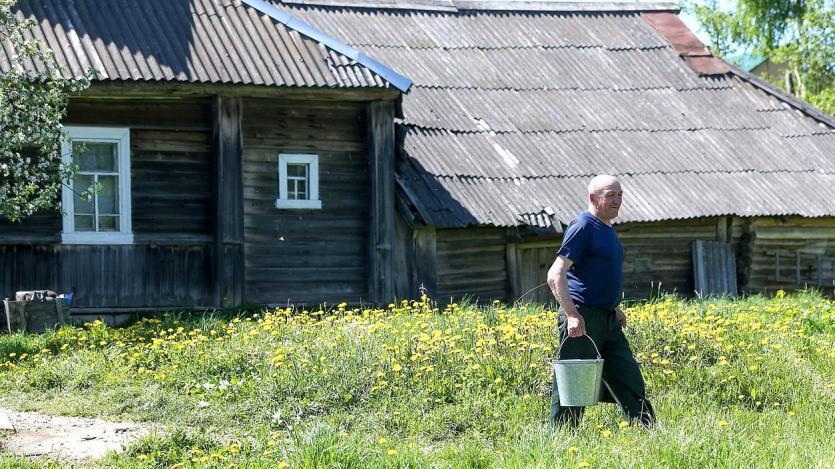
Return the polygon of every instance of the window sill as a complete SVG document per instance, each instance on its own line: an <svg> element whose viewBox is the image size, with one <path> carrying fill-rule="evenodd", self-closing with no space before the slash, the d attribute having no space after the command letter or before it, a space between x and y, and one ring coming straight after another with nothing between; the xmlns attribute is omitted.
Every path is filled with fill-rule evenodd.
<svg viewBox="0 0 835 469"><path fill-rule="evenodd" d="M134 238L133 233L122 233L118 232L106 233L93 233L76 232L72 233L62 233L62 244L95 245L125 245L134 244Z"/></svg>
<svg viewBox="0 0 835 469"><path fill-rule="evenodd" d="M275 202L275 207L279 209L321 209L322 205L321 200L291 200L277 199Z"/></svg>

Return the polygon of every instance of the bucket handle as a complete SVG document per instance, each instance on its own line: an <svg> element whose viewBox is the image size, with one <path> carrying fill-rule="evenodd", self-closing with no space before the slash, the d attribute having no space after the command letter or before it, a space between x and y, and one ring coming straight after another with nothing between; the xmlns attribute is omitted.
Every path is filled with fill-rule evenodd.
<svg viewBox="0 0 835 469"><path fill-rule="evenodd" d="M596 345L593 339L587 334L583 334L583 336L587 337L592 343L594 347L597 354L597 359L600 359L601 357L599 350ZM561 342L558 349L557 354L557 359L559 359L559 354L564 343L571 337L566 334L566 336Z"/></svg>

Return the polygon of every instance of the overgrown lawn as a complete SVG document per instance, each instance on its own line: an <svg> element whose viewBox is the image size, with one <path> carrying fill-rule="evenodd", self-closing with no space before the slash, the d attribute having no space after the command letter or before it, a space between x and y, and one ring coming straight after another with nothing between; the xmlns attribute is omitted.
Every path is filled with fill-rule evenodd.
<svg viewBox="0 0 835 469"><path fill-rule="evenodd" d="M328 310L252 312L240 317L165 315L149 317L128 328L114 329L97 322L38 335L0 335L0 406L58 414L153 422L155 432L98 464L110 467L241 465L249 467L457 467L835 467L835 301L807 291L796 295L738 300L683 301L670 297L630 306L628 336L639 360L661 423L649 430L627 425L616 407L606 404L589 409L579 430L550 429L546 421L550 396L550 361L556 352L555 313L534 305L477 307L453 305L440 310L428 301L406 302L383 309L353 309L343 304ZM22 460L8 458L8 464L23 464Z"/></svg>

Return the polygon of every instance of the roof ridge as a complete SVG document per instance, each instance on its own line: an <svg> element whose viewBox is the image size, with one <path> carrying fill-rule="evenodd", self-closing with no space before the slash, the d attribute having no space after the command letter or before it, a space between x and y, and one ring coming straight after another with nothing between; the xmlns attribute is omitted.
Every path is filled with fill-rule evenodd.
<svg viewBox="0 0 835 469"><path fill-rule="evenodd" d="M386 65L320 30L313 27L290 14L277 8L267 0L240 0L245 4L257 10L293 30L312 39L368 68L379 75L400 91L407 92L413 82Z"/></svg>
<svg viewBox="0 0 835 469"><path fill-rule="evenodd" d="M678 3L670 2L640 3L579 1L575 2L527 1L485 0L478 1L466 0L277 0L284 4L304 6L350 8L381 9L393 9L446 12L480 11L559 12L578 12L582 13L605 12L680 12Z"/></svg>

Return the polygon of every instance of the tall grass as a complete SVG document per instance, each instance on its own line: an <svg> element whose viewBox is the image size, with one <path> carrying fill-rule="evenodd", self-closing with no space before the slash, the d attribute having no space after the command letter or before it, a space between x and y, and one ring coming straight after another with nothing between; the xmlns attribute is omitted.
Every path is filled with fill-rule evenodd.
<svg viewBox="0 0 835 469"><path fill-rule="evenodd" d="M550 361L556 350L555 313L536 305L436 308L430 301L405 302L382 309L353 309L344 304L328 311L262 311L239 317L164 315L118 330L97 322L38 335L0 336L0 405L52 413L147 421L156 430L127 449L100 462L103 466L240 465L274 467L626 467L835 467L835 302L808 291L796 295L738 300L682 301L668 296L628 307L628 337L638 357L660 420L651 430L628 426L614 405L591 407L578 430L552 429L546 424L550 389Z"/></svg>

